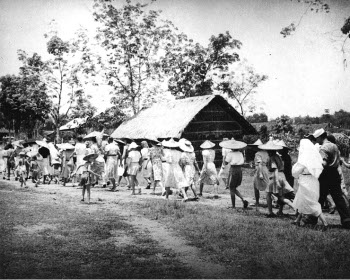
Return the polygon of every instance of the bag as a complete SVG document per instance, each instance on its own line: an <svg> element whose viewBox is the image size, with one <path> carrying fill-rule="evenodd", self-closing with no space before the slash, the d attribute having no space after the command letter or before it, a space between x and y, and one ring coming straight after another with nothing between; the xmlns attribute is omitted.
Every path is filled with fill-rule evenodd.
<svg viewBox="0 0 350 280"><path fill-rule="evenodd" d="M117 171L118 176L123 176L124 172L125 172L125 168L120 166L118 166Z"/></svg>

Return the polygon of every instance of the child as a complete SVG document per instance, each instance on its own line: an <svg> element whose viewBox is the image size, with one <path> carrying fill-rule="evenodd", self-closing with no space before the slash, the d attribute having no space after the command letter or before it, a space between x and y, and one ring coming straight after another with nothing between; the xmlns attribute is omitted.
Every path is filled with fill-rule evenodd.
<svg viewBox="0 0 350 280"><path fill-rule="evenodd" d="M22 171L23 172L23 176L25 176L26 171L25 166L25 154L24 152L20 152L19 155L20 159L19 157L18 163L15 170L15 177L19 179L21 179L22 175Z"/></svg>
<svg viewBox="0 0 350 280"><path fill-rule="evenodd" d="M23 161L21 160L20 160L17 167L15 171L16 175L19 179L20 184L21 182L21 187L25 186L25 188L27 188L26 183L26 169Z"/></svg>
<svg viewBox="0 0 350 280"><path fill-rule="evenodd" d="M40 169L39 165L37 161L37 157L35 156L32 157L31 166L32 178L32 182L35 183L35 187L38 187L39 177L39 173Z"/></svg>
<svg viewBox="0 0 350 280"><path fill-rule="evenodd" d="M61 163L59 158L52 160L53 169L53 173L52 177L50 181L51 183L51 180L54 180L55 184L58 184L59 182L59 177L61 173Z"/></svg>
<svg viewBox="0 0 350 280"><path fill-rule="evenodd" d="M76 170L72 175L76 175L74 174L81 168L83 168L83 173L82 173L80 185L83 187L82 192L82 196L83 196L81 201L84 201L85 193L86 190L87 192L88 205L90 202L91 189L92 181L92 175L97 176L95 177L100 177L100 175L99 175L94 172L93 171L95 167L96 161L95 161L98 156L99 155L95 153L91 153L84 157L83 160L87 162L86 163L79 166Z"/></svg>

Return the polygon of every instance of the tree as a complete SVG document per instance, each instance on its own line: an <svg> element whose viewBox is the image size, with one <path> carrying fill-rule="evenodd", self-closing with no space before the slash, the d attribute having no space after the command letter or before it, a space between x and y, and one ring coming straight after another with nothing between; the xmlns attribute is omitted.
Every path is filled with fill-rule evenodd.
<svg viewBox="0 0 350 280"><path fill-rule="evenodd" d="M126 118L126 116L118 107L114 106L109 108L108 108L103 112L87 120L86 126L91 127L95 130L101 131L103 129L116 129Z"/></svg>
<svg viewBox="0 0 350 280"><path fill-rule="evenodd" d="M277 134L281 134L290 133L294 132L294 127L292 123L292 119L288 116L287 115L283 115L280 117L276 118L275 122L277 123L272 127L272 131Z"/></svg>
<svg viewBox="0 0 350 280"><path fill-rule="evenodd" d="M173 47L168 49L163 63L166 74L170 75L168 87L172 94L180 98L211 94L213 92L214 76L218 79L224 77L231 64L239 60L239 55L235 52L243 45L240 41L233 39L229 32L210 37L208 46L204 47L198 43L195 44L183 34L178 35L177 42Z"/></svg>
<svg viewBox="0 0 350 280"><path fill-rule="evenodd" d="M94 9L94 15L95 19L100 25L98 29L96 38L106 53L98 59L100 68L108 85L113 88L113 93L112 103L123 108L131 108L134 115L143 107L144 97L150 93L150 87L159 83L164 82L160 60L161 55L171 46L175 40L175 29L170 21L160 19L160 12L149 9L149 4L132 4L130 0L127 0L125 5L120 8L114 7L110 1L95 0Z"/></svg>
<svg viewBox="0 0 350 280"><path fill-rule="evenodd" d="M322 12L329 13L331 7L323 0L296 0L300 2L307 4L307 8L304 11L300 18L299 17L298 23L293 22L286 27L282 28L281 32L280 32L283 36L285 38L295 33L305 15L309 12L316 12L314 13ZM347 65L346 51L347 53L346 46L347 41L350 36L350 15L345 21L343 25L339 30L341 32L338 40L342 41L341 46L341 51L343 55L343 63L345 69Z"/></svg>
<svg viewBox="0 0 350 280"><path fill-rule="evenodd" d="M85 79L89 70L83 66L88 65L84 59L84 54L77 49L75 38L71 42L65 41L57 35L57 31L53 30L43 36L49 39L47 43L47 52L52 55L53 59L49 60L45 78L47 84L53 101L53 109L51 112L51 116L54 122L56 136L56 140L58 143L60 136L59 127L63 124L62 120L67 118L71 109L80 105L87 105L87 97L84 93L84 86L87 82Z"/></svg>
<svg viewBox="0 0 350 280"><path fill-rule="evenodd" d="M268 117L267 116L265 113L259 113L261 114L254 113L253 115L249 116L246 117L247 121L249 121L251 123L259 123L266 122L268 121Z"/></svg>
<svg viewBox="0 0 350 280"><path fill-rule="evenodd" d="M342 110L335 112L333 116L334 120L334 125L341 128L350 128L350 112L347 112L343 110Z"/></svg>
<svg viewBox="0 0 350 280"><path fill-rule="evenodd" d="M75 105L71 107L71 114L70 112L69 117L70 119L79 118L83 118L87 117L90 118L96 113L97 109L97 108L93 106L87 96L86 98L83 91L79 92L77 90L76 95L77 97Z"/></svg>
<svg viewBox="0 0 350 280"><path fill-rule="evenodd" d="M1 111L5 120L7 120L7 129L14 129L17 134L22 127L26 131L28 136L31 137L31 135L38 123L43 123L47 117L51 109L51 102L47 93L46 85L41 78L43 71L45 71L45 64L39 55L35 53L31 56L29 56L23 51L19 50L18 55L19 59L22 63L20 70L19 75L8 75L0 78L1 85L0 100Z"/></svg>
<svg viewBox="0 0 350 280"><path fill-rule="evenodd" d="M266 75L257 74L252 66L248 65L246 61L242 61L236 68L235 70L224 76L222 81L219 81L217 85L217 89L225 93L236 102L241 114L242 114L244 117L248 109L251 113L255 108L255 104L251 101L255 93L256 95L256 90L260 83L268 79Z"/></svg>

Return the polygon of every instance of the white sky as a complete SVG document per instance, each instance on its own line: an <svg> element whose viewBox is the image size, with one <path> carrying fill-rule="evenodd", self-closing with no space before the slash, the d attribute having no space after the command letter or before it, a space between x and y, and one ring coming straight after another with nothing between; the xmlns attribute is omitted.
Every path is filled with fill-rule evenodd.
<svg viewBox="0 0 350 280"><path fill-rule="evenodd" d="M256 97L270 118L285 114L292 116L305 115L317 116L322 114L326 108L333 112L340 109L350 111L350 66L344 71L339 44L333 42L334 35L340 34L339 30L346 17L350 16L350 0L330 1L331 13L308 14L303 20L295 35L284 38L278 32L293 21L298 21L306 6L295 1L284 0L159 0L153 4L153 9L162 9L164 17L174 22L177 27L198 42L207 45L209 37L228 30L232 36L244 44L239 54L250 62L259 73L268 75L270 79L262 84ZM16 51L21 48L29 53L36 52L48 59L45 40L43 36L47 29L48 23L53 19L57 20L60 36L64 39L69 39L80 25L93 30L94 22L91 16L91 0L0 0L0 75L17 74L19 65ZM101 111L110 106L108 93L104 87L92 89L93 103ZM119 5L124 2L118 0Z"/></svg>

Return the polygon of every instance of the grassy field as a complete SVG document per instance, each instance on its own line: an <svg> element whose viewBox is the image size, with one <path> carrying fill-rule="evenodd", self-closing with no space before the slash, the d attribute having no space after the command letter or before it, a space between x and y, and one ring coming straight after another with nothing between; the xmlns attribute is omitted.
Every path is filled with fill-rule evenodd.
<svg viewBox="0 0 350 280"><path fill-rule="evenodd" d="M177 200L166 201L157 196L153 197L144 191L142 196L133 197L123 188L117 193L111 193L99 188L92 189L92 204L79 203L80 191L75 188L58 186L45 186L38 188L22 189L5 184L1 181L0 186L0 249L0 278L202 278L188 264L184 264L175 250L166 249L145 230L142 231L129 223L121 211L130 211L134 217L138 216L158 223L169 229L172 234L185 238L190 246L199 248L201 255L209 258L212 263L226 266L227 272L221 277L232 278L350 278L350 246L349 231L339 228L339 215L325 215L332 226L329 231L323 232L317 229L296 227L290 224L294 217L290 215L273 219L265 218L266 209L262 207L258 213L253 209L243 210L238 202L237 210L225 209L229 204L228 191L221 187L219 200L212 199L212 189L206 186L204 198L197 202L183 203ZM245 170L243 183L239 190L252 201L253 196L251 170ZM350 170L344 170L347 183L350 183ZM287 208L285 212L290 214L293 212Z"/></svg>

